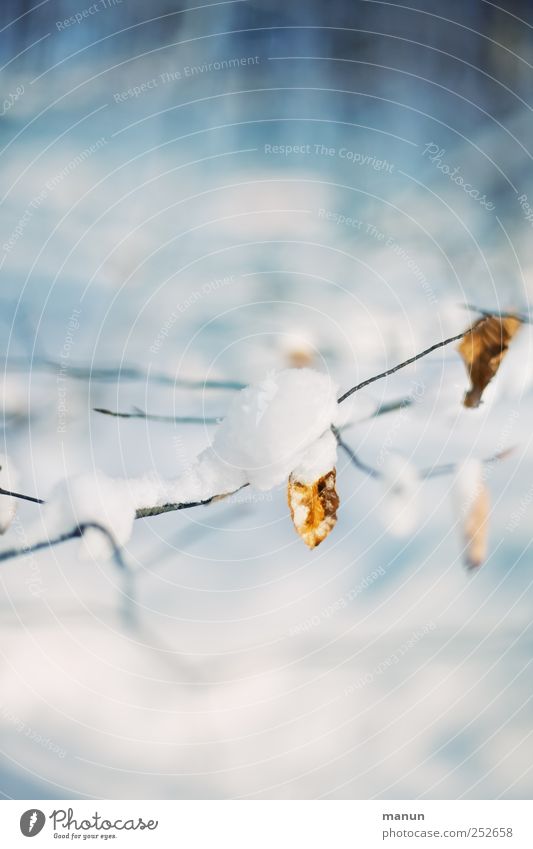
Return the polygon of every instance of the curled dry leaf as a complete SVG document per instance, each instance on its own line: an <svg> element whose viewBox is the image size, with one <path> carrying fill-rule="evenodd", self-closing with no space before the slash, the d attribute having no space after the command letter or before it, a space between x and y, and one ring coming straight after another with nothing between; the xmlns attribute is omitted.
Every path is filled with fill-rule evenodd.
<svg viewBox="0 0 533 849"><path fill-rule="evenodd" d="M296 479L294 475L290 476L288 486L288 501L294 525L298 533L309 548L313 548L320 544L328 535L336 524L339 499L336 489L336 470L332 469L311 484L304 483Z"/></svg>
<svg viewBox="0 0 533 849"><path fill-rule="evenodd" d="M488 522L490 507L490 502L488 490L484 483L481 483L469 508L465 518L463 529L465 548L465 563L470 568L477 568L483 563L487 555L487 548Z"/></svg>
<svg viewBox="0 0 533 849"><path fill-rule="evenodd" d="M470 377L472 387L465 393L464 407L475 408L479 406L483 392L496 373L513 337L521 326L522 322L519 318L512 316L503 317L489 316L481 319L475 323L461 341L458 350L464 362Z"/></svg>

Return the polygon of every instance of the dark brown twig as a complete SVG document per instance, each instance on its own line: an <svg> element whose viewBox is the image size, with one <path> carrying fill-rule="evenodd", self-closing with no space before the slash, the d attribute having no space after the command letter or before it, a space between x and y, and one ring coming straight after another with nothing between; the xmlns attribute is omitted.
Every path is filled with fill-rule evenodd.
<svg viewBox="0 0 533 849"><path fill-rule="evenodd" d="M34 503L42 504L45 503L42 499L35 497L7 490L0 487L0 494L22 500L25 500Z"/></svg>
<svg viewBox="0 0 533 849"><path fill-rule="evenodd" d="M250 484L245 484L238 489L228 493L218 494L207 499L193 502L170 502L163 505L141 508L136 511L136 519L145 518L162 514L205 505L218 502L234 494Z"/></svg>
<svg viewBox="0 0 533 849"><path fill-rule="evenodd" d="M103 408L93 408L95 412L113 417L131 419L141 419L151 421L164 422L182 424L216 424L220 422L220 417L181 416L174 416L150 414L136 407L131 413L125 412L113 411Z"/></svg>
<svg viewBox="0 0 533 849"><path fill-rule="evenodd" d="M371 466L360 459L354 450L345 442L337 428L333 427L331 429L336 439L339 446L349 458L352 464L358 469L374 479L379 479L384 477L383 472L376 468ZM460 463L456 462L432 466L417 472L418 477L423 480L446 475L453 474L458 470ZM480 461L484 465L488 465L504 459L511 454L514 448L509 448Z"/></svg>
<svg viewBox="0 0 533 849"><path fill-rule="evenodd" d="M96 522L85 522L66 532L48 540L42 540L34 544L0 551L0 561L7 560L17 556L22 556L74 539L79 538L83 535L85 531L92 528L98 530L108 538L113 550L113 554L116 564L122 569L126 568L120 548L114 537L108 529Z"/></svg>
<svg viewBox="0 0 533 849"><path fill-rule="evenodd" d="M381 373L371 377L353 387L348 390L338 398L338 403L341 404L349 397L361 389L375 382L388 376L426 356L435 350L460 340L470 332L470 327L467 330L434 344L428 348L391 368Z"/></svg>
<svg viewBox="0 0 533 849"><path fill-rule="evenodd" d="M495 317L504 319L507 318L513 318L517 319L523 323L531 323L532 320L530 316L523 313L511 311L494 311L483 309L471 304L463 304L464 308L477 313L484 317Z"/></svg>
<svg viewBox="0 0 533 849"><path fill-rule="evenodd" d="M195 380L180 378L164 372L157 372L130 365L106 367L94 367L70 364L66 369L64 365L49 359L40 357L28 360L24 358L11 358L5 361L5 370L14 369L21 371L30 371L35 370L56 373L61 373L63 377L81 380L91 380L97 382L114 382L119 380L132 381L151 381L159 384L196 390L218 389L223 390L239 390L245 388L245 384L237 381L209 380Z"/></svg>

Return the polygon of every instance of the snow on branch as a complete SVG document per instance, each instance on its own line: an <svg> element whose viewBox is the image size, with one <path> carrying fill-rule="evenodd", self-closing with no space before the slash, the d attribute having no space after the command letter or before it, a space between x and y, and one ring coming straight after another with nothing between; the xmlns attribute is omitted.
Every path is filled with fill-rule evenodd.
<svg viewBox="0 0 533 849"><path fill-rule="evenodd" d="M24 547L5 549L0 556L4 560L80 537L83 555L93 557L116 555L130 537L134 520L214 503L248 486L265 491L287 482L290 511L296 531L311 549L320 544L336 525L339 500L336 489L336 459L339 446L348 456L353 465L370 477L379 478L388 486L390 529L397 533L413 528L412 506L420 480L446 473L457 473L454 463L417 473L404 459L393 455L381 470L362 462L340 434L350 410L342 404L361 389L404 368L440 348L460 341L459 351L472 386L466 390L463 403L466 408L480 404L485 387L494 378L514 336L522 324L520 317L485 315L466 330L437 343L380 374L370 377L341 394L329 376L307 368L293 368L270 373L261 383L243 388L235 395L225 418L219 422L210 446L201 452L189 469L174 480L164 480L154 475L136 479L113 480L102 474L84 475L60 482L42 508L40 523L32 530ZM10 510L16 498L42 503L40 499L18 495L12 485L2 490L10 500ZM107 415L153 418L140 410L130 415L98 410ZM406 405L403 401L378 409L374 416ZM468 524L478 541L480 520ZM478 545L470 560L477 563L484 546ZM240 388L240 383L216 383L217 388ZM125 375L123 369L116 370L115 379ZM206 388L208 382L193 384ZM502 451L491 460L505 456ZM174 421L190 421L194 416ZM86 376L95 377L91 369Z"/></svg>

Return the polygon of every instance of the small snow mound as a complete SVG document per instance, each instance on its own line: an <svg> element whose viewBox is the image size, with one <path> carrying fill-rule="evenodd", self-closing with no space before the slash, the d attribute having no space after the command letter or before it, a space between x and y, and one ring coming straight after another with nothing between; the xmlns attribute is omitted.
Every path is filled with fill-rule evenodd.
<svg viewBox="0 0 533 849"><path fill-rule="evenodd" d="M332 425L337 423L340 413L337 401L337 388L328 375L309 369L287 369L277 372L272 372L259 384L247 387L236 396L227 415L216 432L211 451L227 470L232 483L239 471L243 481L261 490L267 490L284 481L301 461L308 450Z"/></svg>

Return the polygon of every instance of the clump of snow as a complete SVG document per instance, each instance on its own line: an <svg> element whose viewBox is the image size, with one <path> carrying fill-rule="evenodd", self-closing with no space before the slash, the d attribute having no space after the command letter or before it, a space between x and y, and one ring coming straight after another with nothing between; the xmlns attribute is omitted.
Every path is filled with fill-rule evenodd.
<svg viewBox="0 0 533 849"><path fill-rule="evenodd" d="M382 518L388 530L397 536L404 536L412 532L416 525L418 517L417 490L419 483L419 479L416 471L409 461L398 455L390 453L383 464L383 480L385 487L385 495L382 507Z"/></svg>
<svg viewBox="0 0 533 849"><path fill-rule="evenodd" d="M206 461L211 466L213 455L218 459L220 469L233 487L236 479L262 490L267 490L283 482L302 461L307 451L339 419L340 411L337 401L337 388L328 375L309 369L286 369L271 373L259 384L247 387L236 396L227 415L216 432L212 448L200 455L199 462Z"/></svg>
<svg viewBox="0 0 533 849"><path fill-rule="evenodd" d="M246 484L265 491L287 480L294 471L300 481L312 483L335 466L337 446L330 427L342 421L344 412L337 403L337 388L327 375L308 369L287 369L270 373L261 383L246 388L237 394L226 417L218 427L212 445L200 454L189 470L175 480L163 480L155 475L126 480L114 480L100 473L86 474L63 480L57 485L43 510L43 519L47 535L52 538L87 523L96 523L106 528L119 546L124 545L130 537L137 510L175 503L197 502L233 492ZM96 529L90 528L83 534L81 552L84 557L108 557L113 550L108 537Z"/></svg>
<svg viewBox="0 0 533 849"><path fill-rule="evenodd" d="M15 491L17 486L18 475L12 462L4 455L0 455L0 487L6 490ZM17 507L17 500L8 496L0 495L0 534L4 534L10 526L16 513Z"/></svg>
<svg viewBox="0 0 533 849"><path fill-rule="evenodd" d="M131 535L135 513L135 505L129 491L128 482L112 479L98 472L92 474L84 474L60 481L54 489L43 511L43 520L47 533L50 538L87 523L95 523L105 527L119 546L125 545ZM113 554L113 547L108 537L96 528L88 528L81 539L80 554L83 559L108 558Z"/></svg>
<svg viewBox="0 0 533 849"><path fill-rule="evenodd" d="M285 369L270 373L260 383L246 387L235 396L227 415L216 431L212 445L200 454L189 470L175 480L166 482L154 477L127 482L130 497L138 508L174 503L204 501L216 495L228 494L247 484L261 490L267 490L286 481L297 468L310 483L335 466L336 441L329 427L343 422L345 412L337 402L337 388L328 375L309 369Z"/></svg>

